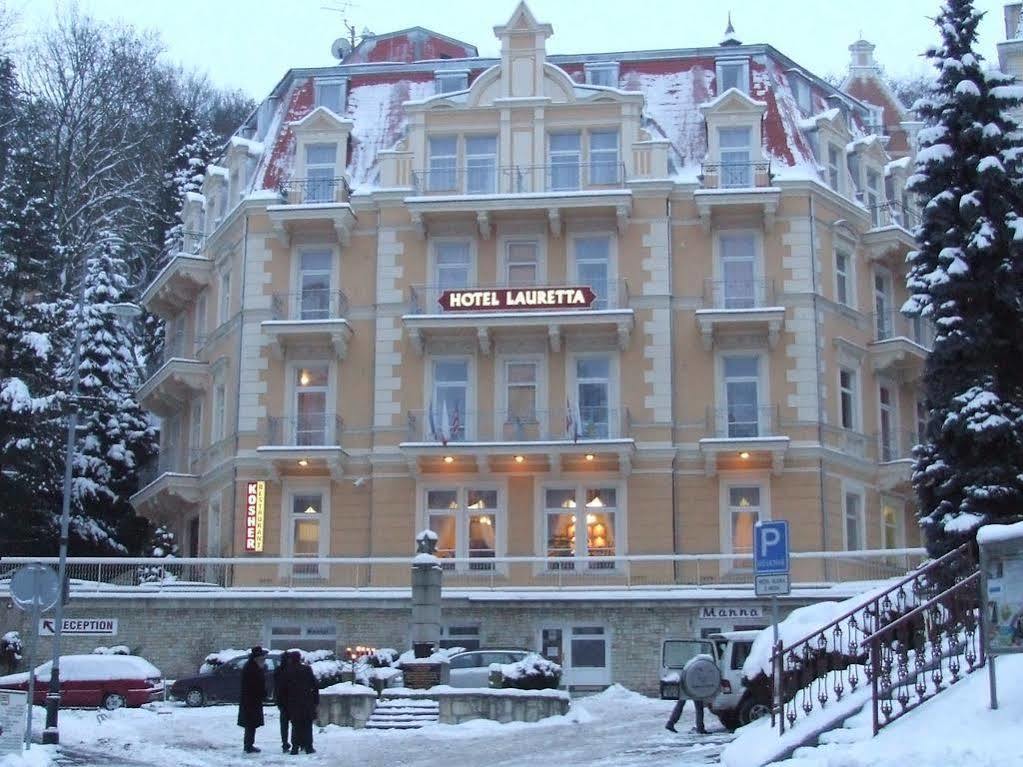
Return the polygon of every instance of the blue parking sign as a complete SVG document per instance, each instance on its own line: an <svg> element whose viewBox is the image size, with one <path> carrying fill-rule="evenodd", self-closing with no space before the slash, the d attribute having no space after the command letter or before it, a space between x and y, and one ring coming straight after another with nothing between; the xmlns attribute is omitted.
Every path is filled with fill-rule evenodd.
<svg viewBox="0 0 1023 767"><path fill-rule="evenodd" d="M754 556L755 574L761 575L768 574L787 574L789 570L789 527L786 520L757 522L754 531Z"/></svg>

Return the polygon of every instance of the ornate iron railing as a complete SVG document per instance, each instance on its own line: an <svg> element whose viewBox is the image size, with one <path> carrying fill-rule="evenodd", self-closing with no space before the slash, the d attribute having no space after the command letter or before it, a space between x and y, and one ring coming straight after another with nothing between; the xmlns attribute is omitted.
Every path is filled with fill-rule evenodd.
<svg viewBox="0 0 1023 767"><path fill-rule="evenodd" d="M705 162L701 164L701 172L698 177L703 187L710 189L737 189L767 187L771 185L773 178L770 161L762 162L721 162L713 163Z"/></svg>
<svg viewBox="0 0 1023 767"><path fill-rule="evenodd" d="M485 163L463 168L452 165L439 165L429 169L412 172L412 184L417 194L422 196L445 195L468 195L519 194L557 192L571 192L599 189L616 189L625 187L626 176L624 164L616 159L605 160L592 158L587 163L580 158L571 158L548 165L524 166L498 166L492 163Z"/></svg>
<svg viewBox="0 0 1023 767"><path fill-rule="evenodd" d="M866 601L801 639L786 646L779 642L772 655L773 676L781 683L779 732L784 733L786 725L793 726L800 717L806 717L842 700L843 696L854 693L864 681L871 683L876 662L871 653L882 642L889 645L898 639L888 630L906 616L918 614L956 584L971 578L978 568L972 545L967 543L922 567ZM769 675L762 674L747 682L754 695L766 698L773 684Z"/></svg>
<svg viewBox="0 0 1023 767"><path fill-rule="evenodd" d="M309 178L293 178L279 185L278 190L284 204L307 204L349 202L351 189L346 178L342 177L311 177Z"/></svg>

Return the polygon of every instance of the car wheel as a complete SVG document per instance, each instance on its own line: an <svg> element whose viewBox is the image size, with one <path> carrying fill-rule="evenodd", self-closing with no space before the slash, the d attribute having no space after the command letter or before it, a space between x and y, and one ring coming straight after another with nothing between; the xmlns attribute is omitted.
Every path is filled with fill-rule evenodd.
<svg viewBox="0 0 1023 767"><path fill-rule="evenodd" d="M198 688L193 688L187 691L185 698L185 702L188 707L200 707L204 705L205 701L205 697L203 691Z"/></svg>
<svg viewBox="0 0 1023 767"><path fill-rule="evenodd" d="M732 711L723 711L719 713L715 712L721 722L729 732L734 732L739 726L739 720L736 713L733 709Z"/></svg>
<svg viewBox="0 0 1023 767"><path fill-rule="evenodd" d="M770 715L771 711L770 705L762 702L756 701L751 696L746 696L740 703L737 709L738 726L743 726L763 717Z"/></svg>
<svg viewBox="0 0 1023 767"><path fill-rule="evenodd" d="M102 700L102 708L108 711L113 711L118 709L124 707L126 703L125 699L122 695L114 693L107 693Z"/></svg>

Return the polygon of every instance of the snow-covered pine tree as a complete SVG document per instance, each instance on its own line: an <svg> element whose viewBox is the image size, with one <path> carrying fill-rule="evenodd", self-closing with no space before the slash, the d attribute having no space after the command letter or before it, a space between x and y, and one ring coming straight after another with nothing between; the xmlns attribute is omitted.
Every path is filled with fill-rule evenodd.
<svg viewBox="0 0 1023 767"><path fill-rule="evenodd" d="M921 524L930 554L939 555L972 538L980 524L1023 520L1023 306L1023 185L1021 178L1022 141L1009 110L1019 105L1023 90L1002 74L983 70L981 57L974 51L980 17L970 0L947 0L936 20L942 43L926 52L939 73L933 91L913 107L928 125L919 133L920 148L910 188L923 202L922 224L916 231L918 250L909 255L908 300L902 312L935 324L936 339L925 369L925 390L929 411L926 442L916 450L913 477Z"/></svg>
<svg viewBox="0 0 1023 767"><path fill-rule="evenodd" d="M138 489L140 465L156 453L156 431L136 400L135 389L138 384L138 365L135 359L135 332L109 312L110 305L124 301L127 285L124 262L119 253L121 243L110 234L86 263L80 373L80 423L74 469L73 494L75 515L71 529L84 543L92 539L96 547L121 551L138 549L143 541L134 539L139 531L128 497Z"/></svg>
<svg viewBox="0 0 1023 767"><path fill-rule="evenodd" d="M161 524L151 529L144 555L148 557L159 558L175 558L178 554L178 547L174 533L168 528ZM163 567L155 565L144 565L139 567L138 572L139 581L144 583L149 582L158 582L175 577Z"/></svg>
<svg viewBox="0 0 1023 767"><path fill-rule="evenodd" d="M56 537L55 510L59 508L63 459L61 432L62 402L53 375L61 345L55 329L61 326L56 266L59 262L52 211L47 201L48 173L41 160L49 155L42 143L32 107L19 88L12 62L0 58L0 340L0 512L0 550L10 554L53 553Z"/></svg>

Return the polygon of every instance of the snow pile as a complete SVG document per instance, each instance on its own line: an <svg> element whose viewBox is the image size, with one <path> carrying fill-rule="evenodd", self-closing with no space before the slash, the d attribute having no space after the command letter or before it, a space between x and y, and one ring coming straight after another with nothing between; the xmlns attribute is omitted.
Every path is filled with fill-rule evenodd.
<svg viewBox="0 0 1023 767"><path fill-rule="evenodd" d="M21 754L10 754L6 756L0 757L0 767L48 767L54 764L54 760L56 756L56 746L44 746L34 745L30 750Z"/></svg>
<svg viewBox="0 0 1023 767"><path fill-rule="evenodd" d="M434 662L435 663L449 663L451 656L458 653L465 652L465 648L459 647L437 649L427 658L416 658L414 652L410 650L404 652L398 657L397 665L412 663Z"/></svg>
<svg viewBox="0 0 1023 767"><path fill-rule="evenodd" d="M376 696L377 692L367 685L349 682L340 682L321 689L320 692L324 694L341 695L369 695Z"/></svg>
<svg viewBox="0 0 1023 767"><path fill-rule="evenodd" d="M977 543L982 544L994 543L1011 540L1018 538L1023 537L1023 522L1019 522L1012 524L991 524L983 526L978 530L977 537Z"/></svg>
<svg viewBox="0 0 1023 767"><path fill-rule="evenodd" d="M131 655L130 649L124 645L116 645L111 647L101 646L94 648L93 654L100 655L110 655L127 656Z"/></svg>

